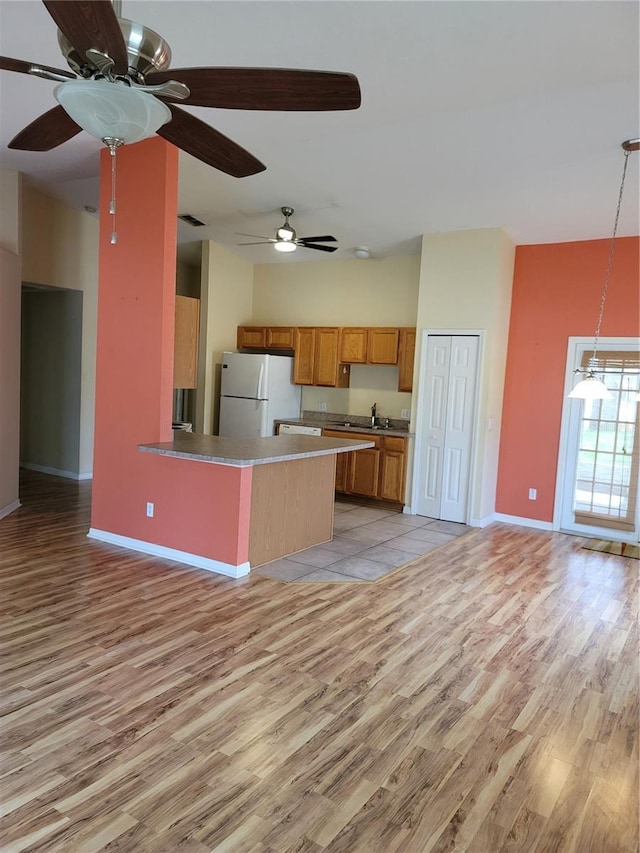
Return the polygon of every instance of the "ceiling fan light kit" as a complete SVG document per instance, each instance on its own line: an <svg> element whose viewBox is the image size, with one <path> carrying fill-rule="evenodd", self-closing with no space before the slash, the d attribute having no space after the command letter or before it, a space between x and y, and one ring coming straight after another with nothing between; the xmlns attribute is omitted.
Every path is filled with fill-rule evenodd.
<svg viewBox="0 0 640 853"><path fill-rule="evenodd" d="M100 141L107 137L119 139L123 144L131 144L153 136L161 126L171 120L171 113L168 107L156 97L119 82L114 84L104 80L84 80L76 79L57 85L54 90L54 96L73 120L87 132Z"/></svg>
<svg viewBox="0 0 640 853"><path fill-rule="evenodd" d="M367 247L361 246L356 248L354 252L355 256L359 259L368 259L370 256L370 251Z"/></svg>
<svg viewBox="0 0 640 853"><path fill-rule="evenodd" d="M259 242L243 243L238 245L251 245L272 244L278 252L293 252L299 247L323 251L331 253L337 250L338 246L325 246L320 244L324 242L337 242L335 237L328 235L298 238L295 231L289 222L289 217L293 215L294 209L288 206L284 206L280 209L285 218L285 222L276 230L274 238L258 237ZM243 236L258 236L246 234Z"/></svg>
<svg viewBox="0 0 640 853"><path fill-rule="evenodd" d="M280 252L286 253L296 251L297 247L295 243L289 240L280 240L273 244L275 249Z"/></svg>

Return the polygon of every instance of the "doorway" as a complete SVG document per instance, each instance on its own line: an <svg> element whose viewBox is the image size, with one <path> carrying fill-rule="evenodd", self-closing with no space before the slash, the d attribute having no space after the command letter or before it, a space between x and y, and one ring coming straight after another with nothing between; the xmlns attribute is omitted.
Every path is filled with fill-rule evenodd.
<svg viewBox="0 0 640 853"><path fill-rule="evenodd" d="M611 400L595 400L564 399L554 519L554 527L565 532L596 538L634 543L639 539L638 508L639 487L638 466L640 443L639 417L640 371L640 356L638 339L600 339L598 354L599 372L611 394ZM582 339L570 339L567 361L566 392L575 384L574 370L587 362L593 351L593 343Z"/></svg>
<svg viewBox="0 0 640 853"><path fill-rule="evenodd" d="M41 285L22 284L21 328L20 465L24 467L50 474L77 479L83 478L80 465L81 405L82 387L82 336L83 292Z"/></svg>
<svg viewBox="0 0 640 853"><path fill-rule="evenodd" d="M480 335L426 334L423 346L423 369L424 383L418 403L419 442L416 450L415 509L417 514L448 521L467 523L469 513L469 497L476 404L476 394Z"/></svg>

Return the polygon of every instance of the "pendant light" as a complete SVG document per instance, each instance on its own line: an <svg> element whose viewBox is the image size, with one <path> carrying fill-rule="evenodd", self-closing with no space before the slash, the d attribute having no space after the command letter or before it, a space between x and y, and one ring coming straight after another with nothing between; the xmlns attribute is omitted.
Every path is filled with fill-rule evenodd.
<svg viewBox="0 0 640 853"><path fill-rule="evenodd" d="M597 350L600 334L601 325L604 312L615 249L615 243L622 200L629 154L640 149L640 139L632 139L622 143L624 154L624 163L612 235L610 241L608 257L594 338L593 351L586 368L580 367L575 369L573 374L582 374L584 378L575 386L568 396L574 398L586 400L603 399L608 399L612 396L602 380L597 377L598 367Z"/></svg>

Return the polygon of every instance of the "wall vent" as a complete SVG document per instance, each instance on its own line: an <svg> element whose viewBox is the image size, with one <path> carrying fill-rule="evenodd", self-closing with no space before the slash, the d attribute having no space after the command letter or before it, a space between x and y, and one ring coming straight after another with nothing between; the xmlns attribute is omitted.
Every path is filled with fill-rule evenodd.
<svg viewBox="0 0 640 853"><path fill-rule="evenodd" d="M177 216L179 217L177 218L195 227L202 226L206 224L201 221L194 216L189 214L182 214Z"/></svg>

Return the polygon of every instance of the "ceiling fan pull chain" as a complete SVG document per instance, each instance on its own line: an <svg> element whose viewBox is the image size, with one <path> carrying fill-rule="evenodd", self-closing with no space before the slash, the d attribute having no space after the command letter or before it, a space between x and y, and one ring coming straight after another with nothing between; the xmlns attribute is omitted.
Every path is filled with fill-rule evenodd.
<svg viewBox="0 0 640 853"><path fill-rule="evenodd" d="M109 149L111 158L111 197L109 205L109 213L112 218L112 229L110 239L110 243L113 245L117 243L116 216L116 153L118 148L124 144L122 140L112 137L106 137L102 139L104 143Z"/></svg>

